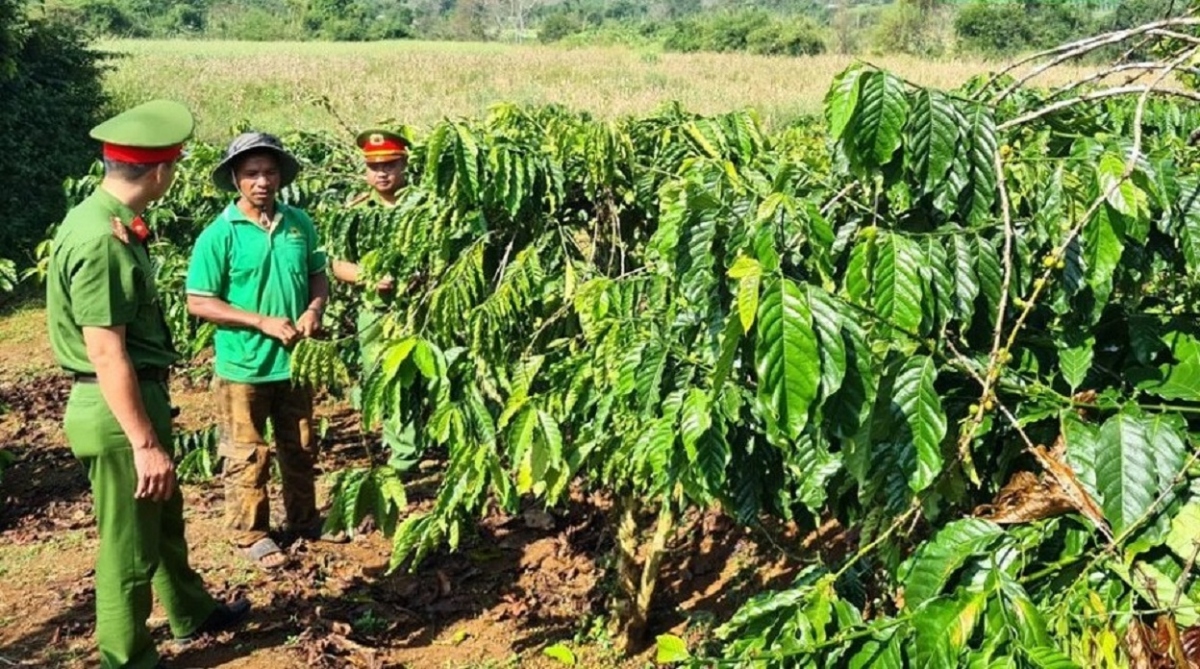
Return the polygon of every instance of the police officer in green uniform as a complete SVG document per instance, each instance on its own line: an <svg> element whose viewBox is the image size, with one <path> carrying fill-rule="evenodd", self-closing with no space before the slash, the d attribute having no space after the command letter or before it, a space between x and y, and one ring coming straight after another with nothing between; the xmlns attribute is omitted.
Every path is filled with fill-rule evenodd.
<svg viewBox="0 0 1200 669"><path fill-rule="evenodd" d="M351 201L350 205L375 204L389 208L396 206L400 192L407 184L406 168L410 145L407 139L397 132L382 128L372 128L360 132L356 137L356 144L362 153L366 165L365 180L370 187L369 191Z"/></svg>
<svg viewBox="0 0 1200 669"><path fill-rule="evenodd" d="M392 208L397 205L400 191L405 187L409 142L400 134L384 128L372 128L359 133L355 142L362 152L366 168L365 178L371 190L351 201L348 207L376 207ZM375 290L380 296L379 304L360 303L356 322L362 354L363 370L370 369L379 352L381 335L379 325L384 305L395 289L395 280L391 277L384 277L375 284ZM334 278L347 284L358 285L362 284L362 270L355 260L334 258L331 264Z"/></svg>
<svg viewBox="0 0 1200 669"><path fill-rule="evenodd" d="M174 179L176 163L195 123L188 109L174 101L156 100L137 106L95 127L90 136L103 142L104 178L99 188L67 214L54 239L47 283L47 319L50 341L58 363L76 378L66 408L64 426L70 449L86 468L91 485L99 539L95 576L97 621L96 632L102 667L146 669L163 666L146 625L152 604L152 587L166 610L174 637L185 640L239 623L251 607L246 599L228 605L215 601L189 563L182 510L183 500L175 476L171 452L172 413L168 392L168 370L177 358L154 285L154 270L145 245L149 231L139 215L150 202L164 196Z"/></svg>

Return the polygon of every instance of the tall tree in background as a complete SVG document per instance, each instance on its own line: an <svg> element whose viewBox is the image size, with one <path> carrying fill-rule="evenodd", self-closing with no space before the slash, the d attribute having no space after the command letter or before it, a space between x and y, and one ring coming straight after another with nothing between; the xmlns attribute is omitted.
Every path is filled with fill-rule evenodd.
<svg viewBox="0 0 1200 669"><path fill-rule="evenodd" d="M58 221L65 212L63 179L86 172L96 155L96 147L86 133L98 120L106 101L100 82L101 56L90 49L81 31L54 19L27 15L19 0L0 0L0 129L0 171L9 187L0 192L0 249L20 260L46 235L47 227Z"/></svg>
<svg viewBox="0 0 1200 669"><path fill-rule="evenodd" d="M16 73L17 61L17 52L20 47L20 33L18 23L21 13L16 0L0 0L0 81L6 80Z"/></svg>
<svg viewBox="0 0 1200 669"><path fill-rule="evenodd" d="M485 0L458 0L454 5L450 19L450 36L455 39L464 40L480 40L486 38L486 28L488 17L488 8Z"/></svg>
<svg viewBox="0 0 1200 669"><path fill-rule="evenodd" d="M946 24L939 17L946 0L900 0L883 11L871 41L871 45L886 51L907 53L924 56L936 56L942 54L948 37L940 33Z"/></svg>
<svg viewBox="0 0 1200 669"><path fill-rule="evenodd" d="M545 4L543 0L482 0L490 29L499 37L504 38L511 37L518 41L522 41L527 33L531 15L540 5Z"/></svg>

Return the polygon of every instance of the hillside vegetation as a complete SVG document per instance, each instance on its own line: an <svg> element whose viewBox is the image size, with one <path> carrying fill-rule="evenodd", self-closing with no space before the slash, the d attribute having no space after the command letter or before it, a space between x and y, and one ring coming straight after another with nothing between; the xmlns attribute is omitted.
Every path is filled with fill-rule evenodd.
<svg viewBox="0 0 1200 669"><path fill-rule="evenodd" d="M1072 0L1065 2L1027 0L962 2L954 0L901 0L892 3L873 0L653 0L648 2L593 0L204 0L49 0L36 6L39 11L86 29L97 36L147 38L191 37L248 40L319 40L364 41L390 39L525 41L651 45L670 51L737 51L775 55L893 51L933 55L968 52L992 55L1046 47L1102 30L1125 28L1180 12L1182 4L1166 0Z"/></svg>

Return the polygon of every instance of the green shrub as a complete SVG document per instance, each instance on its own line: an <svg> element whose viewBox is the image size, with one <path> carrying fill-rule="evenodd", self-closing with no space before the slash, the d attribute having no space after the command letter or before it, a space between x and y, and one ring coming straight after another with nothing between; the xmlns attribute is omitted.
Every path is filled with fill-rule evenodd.
<svg viewBox="0 0 1200 669"><path fill-rule="evenodd" d="M990 55L997 55L1011 52L1023 48L1033 40L1032 29L1025 17L1025 11L1021 6L1014 4L1002 4L996 5L977 2L962 8L955 17L955 32L963 49Z"/></svg>
<svg viewBox="0 0 1200 669"><path fill-rule="evenodd" d="M281 19L278 14L262 7L250 7L231 3L210 6L206 20L207 34L215 38L254 41L272 41L301 39L304 35L302 27L296 22Z"/></svg>
<svg viewBox="0 0 1200 669"><path fill-rule="evenodd" d="M72 0L64 3L49 5L48 14L52 20L58 21L84 31L90 35L132 38L149 37L149 31L147 23L137 18L127 5L117 0Z"/></svg>
<svg viewBox="0 0 1200 669"><path fill-rule="evenodd" d="M23 17L19 7L13 0L0 0L0 81L15 75L18 66L23 32L18 27Z"/></svg>
<svg viewBox="0 0 1200 669"><path fill-rule="evenodd" d="M1171 0L1123 0L1108 18L1106 27L1111 30L1125 29L1134 27L1162 19L1173 13L1179 15L1185 8L1182 3Z"/></svg>
<svg viewBox="0 0 1200 669"><path fill-rule="evenodd" d="M367 25L364 39L370 40L411 38L416 36L414 25L414 15L411 9L403 6L399 6L383 14L376 15Z"/></svg>
<svg viewBox="0 0 1200 669"><path fill-rule="evenodd" d="M0 24L0 45L15 49L10 62L16 64L0 76L0 129L0 172L9 186L0 192L0 247L20 263L50 226L65 215L65 203L62 185L67 176L86 172L99 151L86 133L98 121L107 101L100 83L102 57L90 49L80 28L56 19L43 16ZM11 9L16 0L0 0L0 16ZM6 53L0 63L9 60Z"/></svg>
<svg viewBox="0 0 1200 669"><path fill-rule="evenodd" d="M1125 0L1110 14L1104 20L1102 28L1106 30L1119 30L1132 28L1173 16L1180 16L1187 8L1185 3L1169 0ZM1147 46L1139 46L1131 51L1129 58L1133 60L1146 60L1155 56ZM1129 46L1116 46L1106 50L1103 55L1108 58L1114 58L1121 55Z"/></svg>
<svg viewBox="0 0 1200 669"><path fill-rule="evenodd" d="M585 24L576 14L565 12L555 12L542 21L538 31L539 42L546 43L558 42L568 36L576 34L584 30Z"/></svg>
<svg viewBox="0 0 1200 669"><path fill-rule="evenodd" d="M663 25L651 21L638 24L629 24L617 22L607 22L597 27L589 28L566 36L557 42L560 46L573 47L620 46L642 49L652 49L661 48L666 29Z"/></svg>
<svg viewBox="0 0 1200 669"><path fill-rule="evenodd" d="M961 9L955 19L955 31L962 49L993 56L1007 55L1025 50L1046 48L1086 36L1095 28L1087 8L1029 0L1024 3L995 3L976 2Z"/></svg>
<svg viewBox="0 0 1200 669"><path fill-rule="evenodd" d="M944 44L934 16L932 12L910 3L897 3L886 8L880 12L878 22L872 32L871 45L878 51L893 53L905 53L926 56L938 56L944 51Z"/></svg>
<svg viewBox="0 0 1200 669"><path fill-rule="evenodd" d="M676 21L668 31L663 45L666 50L682 52L727 52L748 51L749 37L753 32L767 28L771 25L771 17L764 12L752 11L736 13L722 13L706 17L694 16Z"/></svg>
<svg viewBox="0 0 1200 669"><path fill-rule="evenodd" d="M675 21L664 31L663 48L669 51L688 52L748 52L767 55L811 55L825 52L825 41L820 28L806 17L779 18L760 10L748 11L719 13L707 16L694 16Z"/></svg>
<svg viewBox="0 0 1200 669"><path fill-rule="evenodd" d="M157 21L156 33L173 36L199 34L205 29L206 19L206 11L203 5L181 3L173 6Z"/></svg>
<svg viewBox="0 0 1200 669"><path fill-rule="evenodd" d="M724 52L747 51L749 44L749 37L753 32L767 28L771 25L771 17L764 12L757 11L714 17L707 22L708 42L704 51Z"/></svg>
<svg viewBox="0 0 1200 669"><path fill-rule="evenodd" d="M1064 4L1039 2L1025 13L1031 26L1033 38L1029 46L1038 49L1047 48L1078 39L1090 36L1097 27L1092 20L1090 11L1086 7Z"/></svg>
<svg viewBox="0 0 1200 669"><path fill-rule="evenodd" d="M753 31L747 38L749 51L756 54L793 56L814 55L825 53L826 44L820 28L807 19L801 18L786 22L776 22Z"/></svg>
<svg viewBox="0 0 1200 669"><path fill-rule="evenodd" d="M688 53L705 50L706 41L704 34L704 27L701 21L695 18L690 18L677 21L666 29L663 44L665 50Z"/></svg>
<svg viewBox="0 0 1200 669"><path fill-rule="evenodd" d="M305 36L338 41L359 41L406 38L412 36L413 12L409 7L395 6L374 8L363 0L314 0L309 3L302 20Z"/></svg>

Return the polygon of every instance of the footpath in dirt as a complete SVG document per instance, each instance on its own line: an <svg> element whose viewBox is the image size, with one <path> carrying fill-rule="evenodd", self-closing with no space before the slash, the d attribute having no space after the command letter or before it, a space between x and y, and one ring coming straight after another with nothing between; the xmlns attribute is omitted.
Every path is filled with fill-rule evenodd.
<svg viewBox="0 0 1200 669"><path fill-rule="evenodd" d="M181 649L173 647L162 611L157 605L150 621L166 660L173 667L222 667L252 669L378 667L562 667L542 652L552 644L565 644L584 667L644 667L654 658L651 646L632 658L620 658L611 648L604 597L613 585L606 568L612 540L605 531L605 501L576 492L567 512L550 514L533 507L516 516L490 516L458 552L432 555L413 573L386 574L391 545L379 532L365 532L343 546L298 541L282 544L289 560L282 570L266 572L228 545L222 529L222 493L218 480L183 486L192 562L217 596L249 598L255 607L245 628ZM93 563L96 545L87 477L66 446L59 426L71 383L55 370L44 340L44 314L35 308L0 316L0 447L17 457L0 482L0 667L95 667ZM650 635L669 632L696 640L766 586L786 585L796 565L764 561L755 539L720 515L710 514L688 523L675 539L650 622ZM317 411L330 425L323 438L321 468L326 473L366 463L356 416L344 406L326 400ZM180 429L201 429L213 422L206 382L173 381L173 400L183 408ZM414 509L429 503L435 492L440 462L425 462L408 496ZM279 489L272 483L273 526L279 526Z"/></svg>

